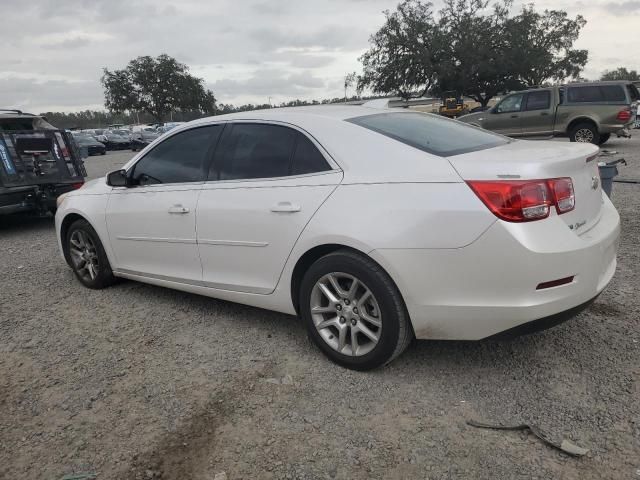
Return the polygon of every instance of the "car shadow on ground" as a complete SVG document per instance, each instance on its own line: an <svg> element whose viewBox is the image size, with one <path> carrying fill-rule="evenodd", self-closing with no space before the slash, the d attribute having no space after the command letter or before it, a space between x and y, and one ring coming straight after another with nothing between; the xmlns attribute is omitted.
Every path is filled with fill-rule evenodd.
<svg viewBox="0 0 640 480"><path fill-rule="evenodd" d="M40 231L48 229L53 229L55 225L54 217L51 215L36 216L38 215L8 215L0 217L0 233L12 233L36 231Z"/></svg>
<svg viewBox="0 0 640 480"><path fill-rule="evenodd" d="M563 342L571 337L571 326L566 324L546 330L519 336L497 339L488 339L468 341L452 340L414 340L403 354L389 365L407 368L407 364L428 365L433 368L439 365L443 367L453 365L474 368L481 364L513 361L515 355L525 362L537 358L542 347L549 342ZM136 302L133 298L125 300L127 296L146 298L158 297L175 303L176 312L186 305L195 313L216 311L216 318L229 318L251 328L255 334L251 338L271 338L273 342L283 343L280 348L288 348L285 339L290 339L292 334L299 338L298 345L305 344L315 355L322 356L321 352L314 347L307 335L305 326L298 317L245 305L123 279L114 288L119 290L117 294L123 301ZM584 321L584 313L579 317L567 322ZM294 356L301 350L293 348L290 354ZM384 375L387 368L374 370Z"/></svg>

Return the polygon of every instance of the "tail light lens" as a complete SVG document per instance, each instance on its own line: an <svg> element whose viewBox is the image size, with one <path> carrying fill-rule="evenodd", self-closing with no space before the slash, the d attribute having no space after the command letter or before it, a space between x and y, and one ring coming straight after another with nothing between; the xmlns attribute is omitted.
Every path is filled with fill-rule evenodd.
<svg viewBox="0 0 640 480"><path fill-rule="evenodd" d="M467 182L472 189L483 202L497 217L510 222L523 222L539 220L549 217L551 206L555 206L558 214L566 213L575 207L575 197L571 178L559 178L546 180L508 181L471 181Z"/></svg>
<svg viewBox="0 0 640 480"><path fill-rule="evenodd" d="M553 193L556 207L558 214L569 212L575 208L575 195L572 180L569 178L560 178L556 179L552 179L547 181Z"/></svg>
<svg viewBox="0 0 640 480"><path fill-rule="evenodd" d="M624 122L628 122L631 119L632 115L631 109L626 109L622 110L618 113L616 118L620 121Z"/></svg>
<svg viewBox="0 0 640 480"><path fill-rule="evenodd" d="M84 186L84 182L79 182L71 184L72 188L77 190L78 189L82 188Z"/></svg>

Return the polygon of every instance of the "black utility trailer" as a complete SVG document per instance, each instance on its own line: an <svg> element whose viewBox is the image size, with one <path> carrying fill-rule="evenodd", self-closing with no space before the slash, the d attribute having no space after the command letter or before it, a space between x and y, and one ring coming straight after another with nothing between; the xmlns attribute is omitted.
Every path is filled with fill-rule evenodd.
<svg viewBox="0 0 640 480"><path fill-rule="evenodd" d="M47 122L46 118L21 112L17 110L0 110L0 215L23 212L31 212L39 214L55 211L57 197L62 194L81 187L85 182L86 171L78 148L70 133L56 128Z"/></svg>

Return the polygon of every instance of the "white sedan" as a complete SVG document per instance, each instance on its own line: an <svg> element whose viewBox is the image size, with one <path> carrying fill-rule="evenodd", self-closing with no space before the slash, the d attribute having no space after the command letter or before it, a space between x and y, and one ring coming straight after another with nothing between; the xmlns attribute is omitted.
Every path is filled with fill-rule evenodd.
<svg viewBox="0 0 640 480"><path fill-rule="evenodd" d="M324 106L247 112L198 120L176 128L144 149L121 169L60 198L56 219L57 236L63 256L84 286L102 289L121 277L301 316L313 341L333 362L361 371L383 365L401 354L412 339L481 339L504 332L514 333L548 327L579 312L604 289L615 273L620 216L600 187L595 145L517 141L434 115L350 106Z"/></svg>

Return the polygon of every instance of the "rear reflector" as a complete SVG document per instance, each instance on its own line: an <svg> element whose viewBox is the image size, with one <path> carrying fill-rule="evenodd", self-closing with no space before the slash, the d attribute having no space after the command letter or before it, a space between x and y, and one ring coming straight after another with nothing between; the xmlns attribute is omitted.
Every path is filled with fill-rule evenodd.
<svg viewBox="0 0 640 480"><path fill-rule="evenodd" d="M511 222L525 222L543 219L549 216L551 206L555 206L558 214L566 213L575 207L575 197L571 178L556 178L558 179L514 181L510 180L492 181L468 181L467 183L488 208L499 218Z"/></svg>
<svg viewBox="0 0 640 480"><path fill-rule="evenodd" d="M623 122L627 122L631 119L632 115L632 113L630 109L625 109L623 110L622 110L618 113L616 118L621 121Z"/></svg>
<svg viewBox="0 0 640 480"><path fill-rule="evenodd" d="M571 283L573 281L574 277L575 276L569 276L571 277L566 277L561 279L545 282L543 282L537 285L536 290L540 290L559 286Z"/></svg>

